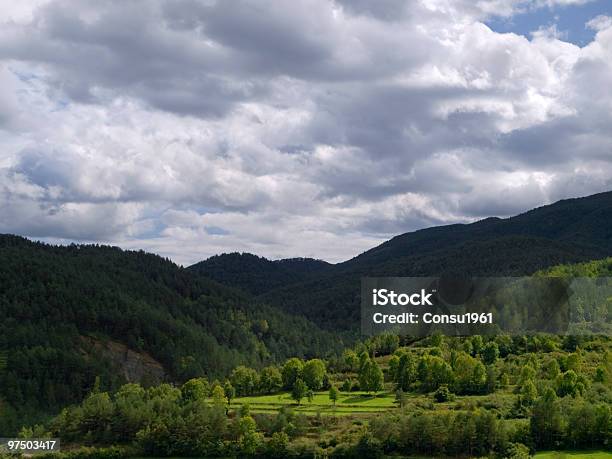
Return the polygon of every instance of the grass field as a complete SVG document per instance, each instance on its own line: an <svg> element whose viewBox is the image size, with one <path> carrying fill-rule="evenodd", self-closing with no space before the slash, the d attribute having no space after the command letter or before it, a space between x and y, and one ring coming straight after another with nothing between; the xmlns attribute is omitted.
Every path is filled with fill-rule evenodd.
<svg viewBox="0 0 612 459"><path fill-rule="evenodd" d="M364 392L341 392L335 407L330 400L327 391L315 392L314 399L310 403L305 397L299 406L291 397L290 393L285 392L269 395L250 396L233 399L230 408L235 410L244 404L248 404L253 413L274 413L284 406L291 406L295 411L310 415L322 414L353 415L377 413L388 411L399 407L395 400L395 393L391 391L384 391L375 395ZM431 394L411 393L405 393L406 406L420 409L443 410L469 410L476 406L481 406L487 408L495 408L501 411L508 411L516 399L516 395L500 391L496 394L480 396L456 396L453 401L442 403L434 403Z"/></svg>
<svg viewBox="0 0 612 459"><path fill-rule="evenodd" d="M314 415L318 413L344 415L377 413L396 408L395 397L394 393L382 392L375 395L362 392L341 393L335 407L329 399L328 391L315 393L312 402L303 399L299 407L288 392L271 395L267 395L247 397L238 397L231 402L231 409L237 409L244 404L248 404L253 413L268 413L277 412L282 406L291 406L295 411L307 414Z"/></svg>
<svg viewBox="0 0 612 459"><path fill-rule="evenodd" d="M538 459L557 459L574 458L597 459L612 459L612 452L600 451L549 451L537 453L534 457Z"/></svg>

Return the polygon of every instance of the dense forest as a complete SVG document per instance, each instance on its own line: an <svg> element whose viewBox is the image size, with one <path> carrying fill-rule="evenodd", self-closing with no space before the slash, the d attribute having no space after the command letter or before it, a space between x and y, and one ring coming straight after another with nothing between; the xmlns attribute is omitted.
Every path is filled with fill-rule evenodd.
<svg viewBox="0 0 612 459"><path fill-rule="evenodd" d="M400 235L350 260L318 270L312 270L295 283L288 283L292 276L284 275L279 283L273 276L251 277L253 284L247 285L236 274L236 257L218 257L194 266L203 276L210 276L225 284L257 293L264 302L275 305L289 312L302 314L326 328L336 330L341 327L350 328L359 323L359 285L362 276L435 276L445 274L455 274L477 276L525 276L551 266L603 258L612 255L612 191L583 198L565 200L506 219L490 218L470 224L462 224L434 227ZM259 270L269 272L270 261L256 257L249 262L250 272Z"/></svg>
<svg viewBox="0 0 612 459"><path fill-rule="evenodd" d="M422 341L409 343L395 335L382 335L346 349L341 357L324 360L291 358L282 365L271 365L259 371L242 365L234 369L224 382L195 377L178 386L166 384L146 388L130 383L111 393L95 387L82 403L65 409L47 424L22 428L20 437L54 436L85 447L57 457L128 457L136 455L228 457L380 457L391 454L411 455L525 458L542 449L609 449L612 441L612 340L603 337L511 336L453 338L434 335Z"/></svg>
<svg viewBox="0 0 612 459"><path fill-rule="evenodd" d="M398 454L455 455L468 445L469 454L519 458L542 448L610 448L611 363L611 339L601 336L503 336L463 338L384 336L358 342L360 276L393 275L417 276L459 273L463 275L611 276L612 232L612 193L553 204L509 219L488 219L472 224L431 228L399 236L349 261L335 265L309 259L272 261L248 254L221 255L185 269L157 255L98 245L54 246L11 235L0 235L0 424L0 436L57 435L75 447L87 447L80 457L144 454L183 455L330 455L359 457ZM609 315L609 302L597 312Z"/></svg>
<svg viewBox="0 0 612 459"><path fill-rule="evenodd" d="M273 261L247 253L231 253L214 256L193 265L187 268L191 271L224 284L231 285L254 295L259 295L273 289L300 282L312 274L325 272L326 268L333 266L323 261L305 258L282 259Z"/></svg>
<svg viewBox="0 0 612 459"><path fill-rule="evenodd" d="M196 376L223 377L237 365L248 364L256 367L292 356L327 356L342 348L342 336L319 330L316 325L298 316L289 315L255 300L248 295L189 272L166 259L142 252L124 251L115 247L77 245L58 247L30 241L21 237L0 235L0 349L5 357L5 368L0 373L0 433L7 433L16 427L16 423L42 412L53 412L68 404L78 402L92 388L96 375L101 378L102 387L112 389L128 381L116 367L122 365L125 349L130 349L161 368L156 379L180 381ZM101 355L103 343L120 343Z"/></svg>

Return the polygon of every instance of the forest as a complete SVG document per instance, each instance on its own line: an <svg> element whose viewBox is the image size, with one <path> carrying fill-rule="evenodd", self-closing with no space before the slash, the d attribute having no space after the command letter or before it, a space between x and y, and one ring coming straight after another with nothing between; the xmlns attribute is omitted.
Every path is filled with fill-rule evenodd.
<svg viewBox="0 0 612 459"><path fill-rule="evenodd" d="M117 368L124 358L120 351L99 357L99 343L119 343L163 368L163 375L154 380L140 382L183 381L194 376L222 377L241 364L259 366L293 356L328 356L343 349L343 336L325 331L303 317L288 314L254 300L248 295L189 272L166 259L142 252L130 252L107 246L50 246L7 234L0 237L0 346L5 362L0 377L0 433L10 434L25 420L35 420L64 406L81 401L93 386L97 376L105 389L116 389L127 380Z"/></svg>
<svg viewBox="0 0 612 459"><path fill-rule="evenodd" d="M602 455L611 449L612 343L609 336L527 334L460 337L430 336L423 338L386 334L366 339L358 335L359 278L364 275L429 276L450 273L489 276L609 277L612 272L612 230L601 222L610 220L611 193L562 202L507 219L489 219L471 224L431 228L401 235L353 259L334 265L306 258L274 261L248 254L225 254L185 268L157 255L100 245L51 245L12 235L0 235L0 428L0 437L60 437L63 446L58 458L105 457L183 456L346 457L421 456L528 457L534 453L556 450L590 450ZM606 298L596 314L610 316L610 301ZM562 230L549 222L565 222Z"/></svg>
<svg viewBox="0 0 612 459"><path fill-rule="evenodd" d="M234 456L297 457L381 457L392 454L437 456L528 457L534 452L551 449L609 450L612 439L612 339L601 337L515 336L452 338L437 335L411 343L394 335L381 335L345 350L341 356L327 360L290 358L281 365L271 365L258 370L244 366L236 367L225 380L213 380L203 377L189 379L181 385L163 384L145 388L138 384L125 384L115 392L102 391L98 381L82 403L66 408L46 424L25 427L18 433L21 438L52 436L81 446L70 453L48 457L84 457L95 452L96 457L130 457L140 455L222 457Z"/></svg>

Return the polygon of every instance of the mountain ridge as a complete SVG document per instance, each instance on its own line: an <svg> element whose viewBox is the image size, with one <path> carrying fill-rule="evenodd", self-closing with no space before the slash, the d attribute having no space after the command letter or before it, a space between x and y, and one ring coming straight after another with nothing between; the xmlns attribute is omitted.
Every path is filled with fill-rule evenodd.
<svg viewBox="0 0 612 459"><path fill-rule="evenodd" d="M272 278L265 284L258 286L259 298L293 314L302 314L321 325L333 329L340 323L359 323L359 285L361 276L431 276L456 273L483 276L524 276L556 264L575 263L612 256L612 192L605 192L585 197L565 199L506 218L491 217L471 223L435 226L398 235L344 262L329 265L323 270L314 272L292 284ZM221 271L222 265L215 268Z"/></svg>

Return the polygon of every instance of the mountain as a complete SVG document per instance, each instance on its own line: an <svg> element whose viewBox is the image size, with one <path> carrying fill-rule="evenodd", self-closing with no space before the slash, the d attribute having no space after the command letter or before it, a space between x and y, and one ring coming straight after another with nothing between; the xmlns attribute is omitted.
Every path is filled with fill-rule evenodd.
<svg viewBox="0 0 612 459"><path fill-rule="evenodd" d="M214 256L187 268L192 272L231 286L239 288L243 291L258 295L275 288L302 281L311 274L321 272L331 265L324 261L307 258L295 258L272 261L265 258L247 253L231 253Z"/></svg>
<svg viewBox="0 0 612 459"><path fill-rule="evenodd" d="M0 408L6 412L8 400L14 409L52 410L81 400L99 376L102 387L109 389L129 380L147 384L163 380L180 381L199 375L207 375L210 379L224 377L236 366L242 364L258 367L296 355L305 357L330 355L344 346L340 334L323 331L306 319L288 314L254 299L249 295L190 272L161 257L140 251L125 251L115 247L92 245L53 246L10 235L0 235L0 352L7 359L0 373Z"/></svg>
<svg viewBox="0 0 612 459"><path fill-rule="evenodd" d="M515 276L528 275L550 266L602 258L612 255L612 191L583 198L569 199L535 209L511 218L490 218L470 224L456 224L429 228L400 235L346 262L328 266L323 270L309 274L306 279L291 285L284 284L271 276L266 281L268 285L259 287L260 299L294 314L302 314L321 325L331 329L354 329L359 322L360 280L362 276L431 276L456 273L478 276ZM229 277L221 281L229 285L238 285Z"/></svg>

